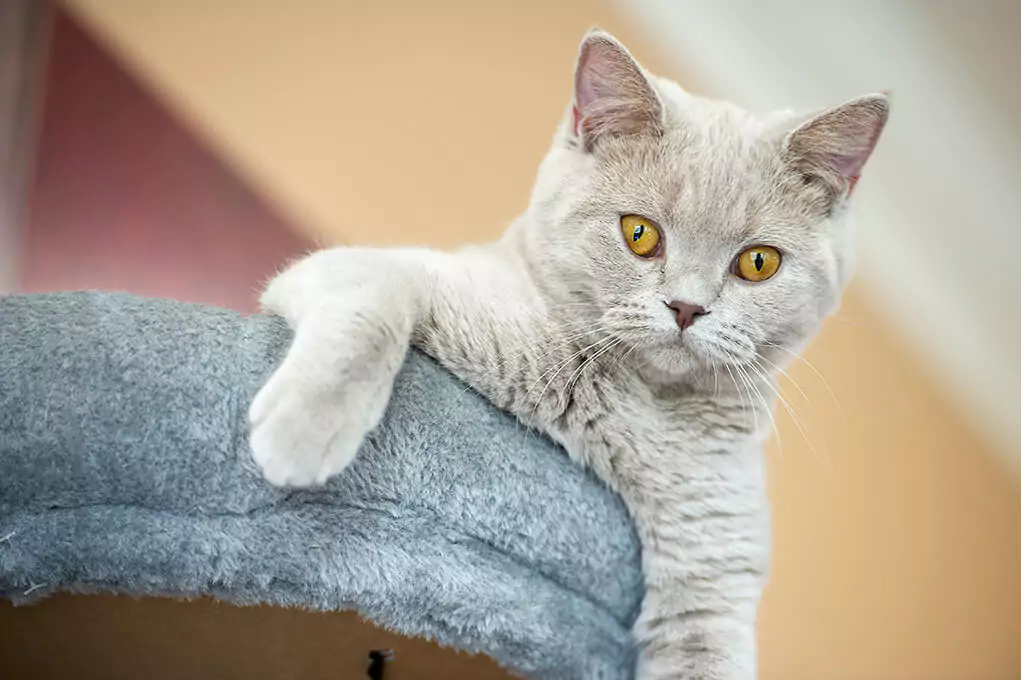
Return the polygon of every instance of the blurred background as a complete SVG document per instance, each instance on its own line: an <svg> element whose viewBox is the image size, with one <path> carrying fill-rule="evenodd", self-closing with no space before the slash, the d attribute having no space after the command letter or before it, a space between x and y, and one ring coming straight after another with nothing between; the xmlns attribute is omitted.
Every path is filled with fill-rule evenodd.
<svg viewBox="0 0 1021 680"><path fill-rule="evenodd" d="M1017 270L1021 201L1021 1L840 2L668 0L525 2L281 0L0 0L0 292L87 288L118 289L252 310L259 284L287 259L319 244L419 244L446 247L492 239L524 208L535 171L570 95L573 62L580 37L594 23L616 34L647 67L695 92L731 99L753 110L824 107L873 90L893 90L893 117L857 191L860 267L843 307L783 385L793 414L780 410L779 434L768 451L775 518L775 562L760 624L762 679L1016 680L1021 677L1021 283ZM362 659L369 644L404 649L392 677L503 677L491 664L379 632L349 616L102 598L58 598L33 608L0 607L0 676L83 677L72 669L93 666L97 677L336 677L341 659Z"/></svg>

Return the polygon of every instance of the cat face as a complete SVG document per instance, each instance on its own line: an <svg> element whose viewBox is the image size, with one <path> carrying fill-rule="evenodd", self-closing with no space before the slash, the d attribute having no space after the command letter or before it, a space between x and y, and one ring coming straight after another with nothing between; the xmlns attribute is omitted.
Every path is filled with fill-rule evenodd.
<svg viewBox="0 0 1021 680"><path fill-rule="evenodd" d="M629 349L648 378L674 381L694 371L722 370L725 365L766 372L784 363L806 342L837 303L851 266L851 240L845 214L848 196L885 123L888 107L883 95L867 96L811 117L782 113L759 119L731 105L693 97L671 82L646 75L620 44L605 34L596 32L585 37L577 66L574 102L539 173L529 212L528 254L556 316L570 326L588 331L590 343L613 337Z"/></svg>

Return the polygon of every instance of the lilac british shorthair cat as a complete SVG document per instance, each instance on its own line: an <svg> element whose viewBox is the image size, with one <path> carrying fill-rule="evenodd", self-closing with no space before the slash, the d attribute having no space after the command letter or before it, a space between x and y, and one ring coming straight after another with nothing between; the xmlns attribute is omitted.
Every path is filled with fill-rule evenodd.
<svg viewBox="0 0 1021 680"><path fill-rule="evenodd" d="M618 41L594 30L581 42L572 100L539 171L528 207L497 242L447 253L423 249L334 248L313 254L272 279L261 300L266 309L283 317L295 329L294 345L251 405L251 448L266 478L275 485L312 486L342 472L384 413L397 372L411 344L423 350L495 404L558 441L575 461L590 468L625 500L641 539L646 592L635 628L639 680L750 680L756 677L755 617L768 572L770 541L763 454L776 393L773 380L837 305L851 268L852 242L847 216L850 193L887 120L888 98L873 93L815 114L752 115L731 104L699 98L645 71Z"/></svg>

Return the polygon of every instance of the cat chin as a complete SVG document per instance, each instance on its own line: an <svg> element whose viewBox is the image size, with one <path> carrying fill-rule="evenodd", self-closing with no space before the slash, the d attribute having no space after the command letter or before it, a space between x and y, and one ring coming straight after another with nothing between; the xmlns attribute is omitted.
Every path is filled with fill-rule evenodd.
<svg viewBox="0 0 1021 680"><path fill-rule="evenodd" d="M704 370L705 362L691 349L680 344L659 346L642 359L640 371L644 379L654 384L676 384L689 381L697 374Z"/></svg>

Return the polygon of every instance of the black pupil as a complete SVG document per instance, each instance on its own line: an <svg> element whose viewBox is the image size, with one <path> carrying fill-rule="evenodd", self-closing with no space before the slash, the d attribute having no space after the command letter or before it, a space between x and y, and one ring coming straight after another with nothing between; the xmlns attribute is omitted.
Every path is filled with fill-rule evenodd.
<svg viewBox="0 0 1021 680"><path fill-rule="evenodd" d="M764 257L761 252L757 252L753 254L753 262L755 267L757 271L762 271L764 264Z"/></svg>
<svg viewBox="0 0 1021 680"><path fill-rule="evenodd" d="M639 224L634 227L633 234L633 242L637 242L643 235L645 230L644 226Z"/></svg>

